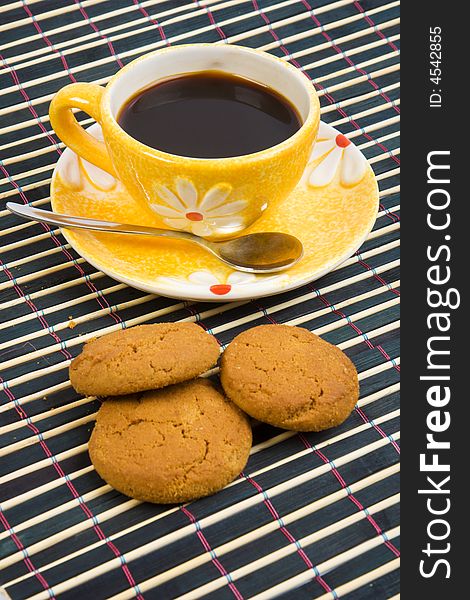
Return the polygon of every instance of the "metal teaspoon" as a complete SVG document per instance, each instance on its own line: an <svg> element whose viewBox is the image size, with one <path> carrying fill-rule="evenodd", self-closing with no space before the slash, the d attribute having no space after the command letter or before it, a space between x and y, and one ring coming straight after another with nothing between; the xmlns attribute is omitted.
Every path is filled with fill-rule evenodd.
<svg viewBox="0 0 470 600"><path fill-rule="evenodd" d="M9 202L5 205L11 212L27 219L44 222L61 227L67 227L100 231L108 233L135 234L186 240L195 243L209 251L220 260L237 270L252 273L269 273L278 272L289 268L298 262L303 254L303 248L300 240L289 234L277 232L263 232L250 234L226 241L215 242L204 239L189 233L143 226L123 224L67 215L63 215L29 206Z"/></svg>

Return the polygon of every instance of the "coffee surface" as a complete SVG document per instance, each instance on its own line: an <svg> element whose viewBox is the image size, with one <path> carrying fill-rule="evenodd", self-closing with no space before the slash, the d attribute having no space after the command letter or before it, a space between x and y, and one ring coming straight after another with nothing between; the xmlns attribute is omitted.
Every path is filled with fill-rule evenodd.
<svg viewBox="0 0 470 600"><path fill-rule="evenodd" d="M138 92L124 105L118 116L118 123L129 135L146 145L176 155L199 158L221 158L245 155L269 148L292 136L301 126L301 120L296 110L287 99L268 87L240 77L216 71L208 71L192 74L188 74L165 80Z"/></svg>

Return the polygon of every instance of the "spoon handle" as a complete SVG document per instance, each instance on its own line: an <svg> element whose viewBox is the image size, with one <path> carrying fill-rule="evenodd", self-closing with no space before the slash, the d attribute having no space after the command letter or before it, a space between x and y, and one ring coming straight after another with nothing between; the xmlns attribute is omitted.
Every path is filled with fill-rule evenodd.
<svg viewBox="0 0 470 600"><path fill-rule="evenodd" d="M61 227L68 227L113 233L136 234L162 237L182 239L206 246L205 240L197 238L189 233L143 226L118 223L67 215L63 215L40 209L34 207L29 205L21 205L16 203L8 202L5 207L13 213L27 219L43 222Z"/></svg>

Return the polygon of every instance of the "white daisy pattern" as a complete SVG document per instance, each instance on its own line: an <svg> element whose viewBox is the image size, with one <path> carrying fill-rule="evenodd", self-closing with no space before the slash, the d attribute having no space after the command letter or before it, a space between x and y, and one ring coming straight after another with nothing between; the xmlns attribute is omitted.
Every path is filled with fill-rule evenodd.
<svg viewBox="0 0 470 600"><path fill-rule="evenodd" d="M307 170L309 174L307 180L309 185L313 187L322 187L328 185L334 178L338 170L341 184L345 187L351 187L357 184L366 175L367 161L358 148L345 136L339 133L331 127L321 122L318 137L309 159ZM315 163L311 171L308 167Z"/></svg>
<svg viewBox="0 0 470 600"><path fill-rule="evenodd" d="M252 274L240 272L234 272L229 275L224 283L212 273L208 271L199 271L193 273L188 276L188 281L194 284L203 286L208 288L211 293L219 296L223 296L229 293L234 285L244 285L256 282L256 276Z"/></svg>
<svg viewBox="0 0 470 600"><path fill-rule="evenodd" d="M102 191L109 191L116 187L117 181L112 175L82 158L72 151L67 156L67 160L60 161L58 170L63 180L73 189L78 191L86 189L90 187ZM103 141L102 127L96 126L87 132L97 139Z"/></svg>
<svg viewBox="0 0 470 600"><path fill-rule="evenodd" d="M240 286L245 286L254 287L254 294L258 284L282 278L282 275L264 276L258 277L254 274L235 271L230 274L226 279L222 279L211 272L206 270L201 271L196 271L190 274L186 278L168 277L159 277L160 282L168 285L172 287L191 286L195 286L201 290L207 291L213 296L230 296L231 293ZM187 292L190 293L190 288Z"/></svg>
<svg viewBox="0 0 470 600"><path fill-rule="evenodd" d="M175 193L165 186L161 185L157 186L157 196L166 204L151 204L152 210L162 217L165 224L174 229L188 231L198 236L205 237L219 232L230 233L238 231L244 224L244 220L240 213L248 206L246 200L227 201L232 191L232 187L226 183L221 183L213 186L205 194L201 196L192 182L186 179L178 178L175 182Z"/></svg>

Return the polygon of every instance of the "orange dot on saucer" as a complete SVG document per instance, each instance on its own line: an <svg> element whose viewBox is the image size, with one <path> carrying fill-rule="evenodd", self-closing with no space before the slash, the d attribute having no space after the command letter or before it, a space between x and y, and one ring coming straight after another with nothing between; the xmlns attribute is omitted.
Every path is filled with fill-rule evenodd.
<svg viewBox="0 0 470 600"><path fill-rule="evenodd" d="M217 284L211 286L210 289L211 292L217 295L224 295L231 291L231 285L227 284Z"/></svg>
<svg viewBox="0 0 470 600"><path fill-rule="evenodd" d="M335 139L336 145L342 148L348 147L347 146L351 143L349 139L347 138L342 134L338 134Z"/></svg>
<svg viewBox="0 0 470 600"><path fill-rule="evenodd" d="M189 212L185 215L188 220L193 221L201 221L203 220L203 216L201 213L195 212Z"/></svg>

